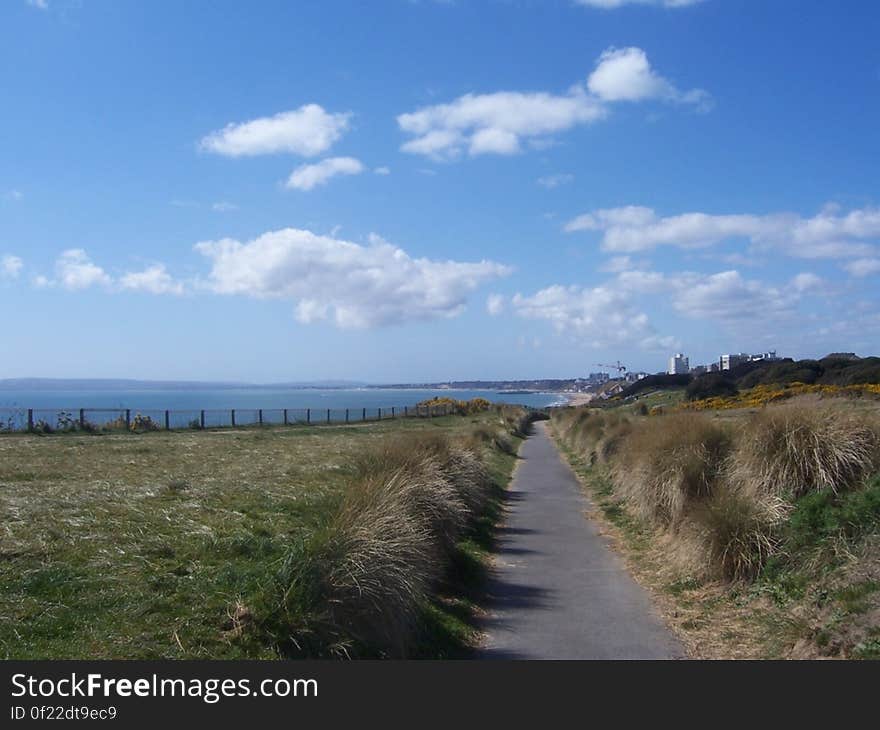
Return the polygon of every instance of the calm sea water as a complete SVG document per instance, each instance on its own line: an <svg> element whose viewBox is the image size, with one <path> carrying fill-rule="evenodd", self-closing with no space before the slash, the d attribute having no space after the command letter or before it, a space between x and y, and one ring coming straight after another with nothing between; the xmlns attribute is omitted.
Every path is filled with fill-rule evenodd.
<svg viewBox="0 0 880 730"><path fill-rule="evenodd" d="M75 411L80 408L95 408L144 410L247 409L368 409L412 406L421 401L438 396L448 396L463 400L481 397L491 401L541 407L566 402L565 397L559 394L545 393L513 394L495 391L478 390L352 389L285 389L241 388L237 389L159 390L104 390L0 391L0 408L26 408Z"/></svg>

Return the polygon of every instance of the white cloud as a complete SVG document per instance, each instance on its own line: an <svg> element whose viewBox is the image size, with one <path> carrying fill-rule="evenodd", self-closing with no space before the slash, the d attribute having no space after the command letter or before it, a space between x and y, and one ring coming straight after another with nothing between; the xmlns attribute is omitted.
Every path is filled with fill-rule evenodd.
<svg viewBox="0 0 880 730"><path fill-rule="evenodd" d="M112 280L101 267L93 264L83 249L70 249L63 252L56 261L55 266L57 281L65 288L72 290L79 290L88 288L94 285L110 286Z"/></svg>
<svg viewBox="0 0 880 730"><path fill-rule="evenodd" d="M124 290L139 291L154 294L170 294L179 295L184 293L184 286L179 282L175 282L166 270L165 266L161 264L156 264L140 272L131 272L124 275L118 280L120 285Z"/></svg>
<svg viewBox="0 0 880 730"><path fill-rule="evenodd" d="M48 0L26 0L27 4L32 7L42 10L48 10L49 6Z"/></svg>
<svg viewBox="0 0 880 730"><path fill-rule="evenodd" d="M238 210L239 206L233 203L226 201L219 201L211 204L211 209L216 212L230 212Z"/></svg>
<svg viewBox="0 0 880 730"><path fill-rule="evenodd" d="M565 184L571 183L574 179L574 175L567 173L560 173L551 175L539 177L536 182L543 187L549 189L553 189Z"/></svg>
<svg viewBox="0 0 880 730"><path fill-rule="evenodd" d="M489 261L466 263L415 258L377 236L371 236L369 245L365 246L297 229L285 229L266 233L247 243L226 239L196 244L196 250L211 260L212 267L206 286L215 293L294 300L297 319L305 323L329 319L341 328L364 328L421 320L454 317L463 311L468 297L481 283L509 274L509 267Z"/></svg>
<svg viewBox="0 0 880 730"><path fill-rule="evenodd" d="M620 48L611 48L603 52L595 69L589 77L587 85L590 91L603 101L614 102L629 102L653 99L671 102L693 104L702 110L707 110L711 105L711 99L708 93L700 89L680 91L671 82L657 74L652 68L644 51L637 47Z"/></svg>
<svg viewBox="0 0 880 730"><path fill-rule="evenodd" d="M702 0L575 0L576 4L584 6L605 9L615 9L629 5L646 5L661 6L667 8L678 8L692 6L704 1Z"/></svg>
<svg viewBox="0 0 880 730"><path fill-rule="evenodd" d="M306 191L325 184L332 178L339 175L353 175L362 173L365 168L359 160L351 157L337 157L326 159L314 164L301 165L293 171L285 185L288 189L295 189Z"/></svg>
<svg viewBox="0 0 880 730"><path fill-rule="evenodd" d="M686 275L675 278L670 282L675 290L674 306L680 313L691 318L721 321L740 320L764 320L790 313L798 293L794 285L789 289L770 286L758 281L744 279L736 269L706 276Z"/></svg>
<svg viewBox="0 0 880 730"><path fill-rule="evenodd" d="M389 167L385 166L381 166L374 169L374 174L385 176L390 175L391 171Z"/></svg>
<svg viewBox="0 0 880 730"><path fill-rule="evenodd" d="M14 279L18 277L24 265L22 260L20 257L12 255L5 255L0 258L0 279L6 278L10 279Z"/></svg>
<svg viewBox="0 0 880 730"><path fill-rule="evenodd" d="M639 48L610 49L601 55L587 83L574 84L566 93L504 91L484 94L466 94L449 103L427 106L412 112L399 115L396 119L401 130L412 137L400 147L405 152L423 155L440 160L454 159L466 152L470 155L493 154L511 155L521 152L524 143L540 148L552 142L548 137L580 125L593 123L607 116L609 102L647 100L694 104L703 110L709 107L711 97L702 90L680 91L670 82L653 71L644 52Z"/></svg>
<svg viewBox="0 0 880 730"><path fill-rule="evenodd" d="M791 281L791 285L796 292L801 293L817 293L821 291L825 288L825 281L817 275L810 272L804 272L796 275Z"/></svg>
<svg viewBox="0 0 880 730"><path fill-rule="evenodd" d="M23 193L16 189L11 189L6 193L6 197L10 200L17 202L21 201L24 197Z"/></svg>
<svg viewBox="0 0 880 730"><path fill-rule="evenodd" d="M630 256L616 256L610 258L606 263L601 266L599 270L604 272L617 273L638 269L643 267L643 263L634 261Z"/></svg>
<svg viewBox="0 0 880 730"><path fill-rule="evenodd" d="M488 154L513 154L519 152L524 139L532 140L569 129L577 125L594 122L605 116L606 111L600 101L587 94L582 87L573 87L565 96L545 93L499 92L487 94L467 94L450 103L426 107L397 117L400 129L414 137L400 148L406 152L424 155L437 159L453 159L466 150L470 155Z"/></svg>
<svg viewBox="0 0 880 730"><path fill-rule="evenodd" d="M740 214L732 215L716 215L696 212L660 218L651 208L629 206L619 208L599 210L576 217L565 225L564 231L599 231L603 232L602 249L610 252L629 253L648 250L665 245L686 249L710 247L726 240L745 239L756 249L778 248L790 256L802 258L822 258L870 256L878 251L872 241L880 237L880 209L864 208L841 215L836 209L827 208L814 217L806 219L791 213L763 215Z"/></svg>
<svg viewBox="0 0 880 730"><path fill-rule="evenodd" d="M505 300L503 296L498 294L491 294L487 297L486 308L488 313L492 316L496 316L502 313L505 307Z"/></svg>
<svg viewBox="0 0 880 730"><path fill-rule="evenodd" d="M573 286L550 286L529 297L518 295L513 298L513 309L518 316L548 321L560 332L587 339L595 347L634 345L644 349L675 349L679 340L673 335L659 335L645 311L669 302L674 311L686 318L703 320L736 327L745 324L755 328L788 320L796 314L797 305L805 295L823 292L826 283L815 274L804 272L778 286L744 278L736 269L710 274L683 272L668 274L652 271L625 270L601 285L592 288Z"/></svg>
<svg viewBox="0 0 880 730"><path fill-rule="evenodd" d="M592 346L599 348L615 345L635 344L645 349L652 349L661 344L671 344L671 339L659 337L649 322L647 315L636 308L627 292L612 284L593 288L550 286L530 296L515 295L512 301L514 310L519 317L549 321L558 332L571 334L587 339Z"/></svg>
<svg viewBox="0 0 880 730"><path fill-rule="evenodd" d="M329 113L317 104L307 104L296 110L283 112L270 117L265 117L238 124L231 124L204 137L199 144L202 149L229 157L251 156L280 153L291 153L307 157L315 156L324 152L332 146L349 127L351 113Z"/></svg>
<svg viewBox="0 0 880 730"><path fill-rule="evenodd" d="M880 273L880 258L861 258L848 263L844 265L844 269L853 276L858 277L865 277Z"/></svg>

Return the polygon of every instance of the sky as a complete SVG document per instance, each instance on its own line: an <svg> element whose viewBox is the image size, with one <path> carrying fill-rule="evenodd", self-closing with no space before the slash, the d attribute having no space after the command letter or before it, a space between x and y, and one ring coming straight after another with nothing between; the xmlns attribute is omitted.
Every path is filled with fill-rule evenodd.
<svg viewBox="0 0 880 730"><path fill-rule="evenodd" d="M721 353L777 350L782 357L816 357L835 351L880 354L880 43L880 4L858 0L474 0L278 1L4 0L0 7L0 376L281 381L347 379L386 382L578 377L619 359L632 370L661 371L674 351L687 354L692 365L716 360Z"/></svg>

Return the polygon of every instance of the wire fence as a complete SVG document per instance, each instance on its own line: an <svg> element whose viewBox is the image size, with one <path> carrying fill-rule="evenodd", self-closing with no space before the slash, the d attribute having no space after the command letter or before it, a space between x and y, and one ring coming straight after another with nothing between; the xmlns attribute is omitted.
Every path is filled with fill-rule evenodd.
<svg viewBox="0 0 880 730"><path fill-rule="evenodd" d="M164 430L207 429L241 427L341 424L404 418L427 418L451 415L457 411L449 404L360 408L208 409L164 409L92 408L67 409L61 408L24 408L0 407L0 433L24 432L41 433L70 432L109 432L116 431L143 432Z"/></svg>

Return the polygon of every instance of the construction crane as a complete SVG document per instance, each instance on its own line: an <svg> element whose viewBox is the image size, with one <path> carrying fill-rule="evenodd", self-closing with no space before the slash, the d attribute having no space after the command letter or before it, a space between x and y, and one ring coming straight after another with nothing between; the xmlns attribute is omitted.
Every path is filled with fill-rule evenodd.
<svg viewBox="0 0 880 730"><path fill-rule="evenodd" d="M623 377L628 369L624 366L619 360L614 364L602 364L600 363L594 364L599 367L604 367L617 370L618 374L618 377Z"/></svg>

